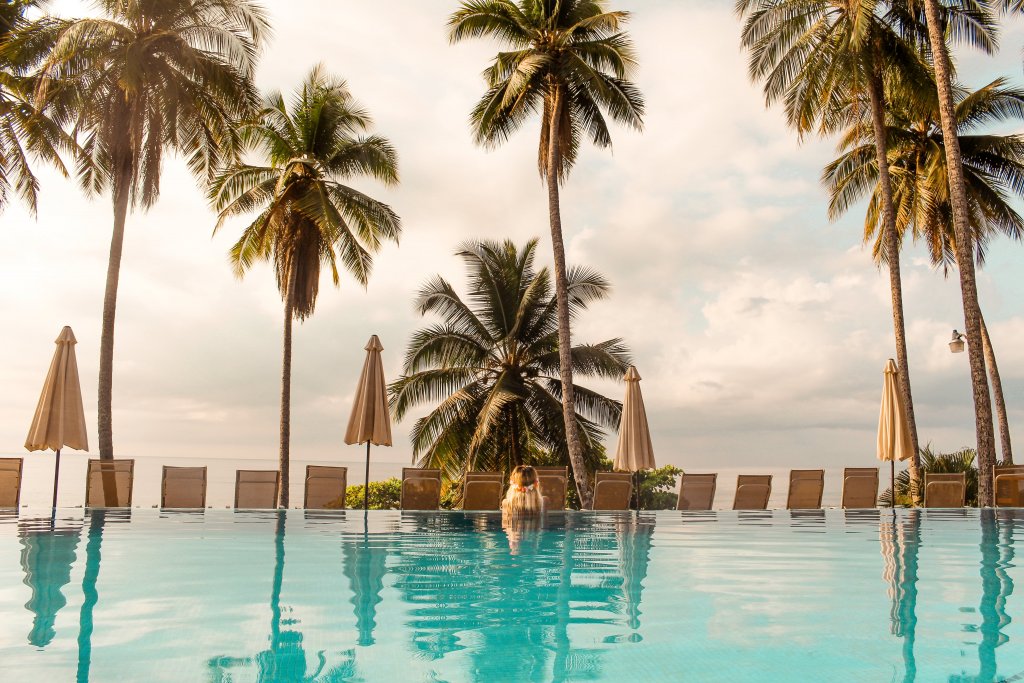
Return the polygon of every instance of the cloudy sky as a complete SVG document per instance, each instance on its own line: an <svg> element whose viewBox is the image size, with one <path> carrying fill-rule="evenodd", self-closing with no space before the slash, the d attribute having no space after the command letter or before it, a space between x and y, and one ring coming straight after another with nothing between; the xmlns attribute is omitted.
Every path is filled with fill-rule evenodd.
<svg viewBox="0 0 1024 683"><path fill-rule="evenodd" d="M747 78L731 3L723 0L619 0L616 5L634 12L630 26L641 64L637 79L649 106L644 133L614 130L614 152L586 149L562 196L569 260L602 270L614 285L613 296L583 317L575 333L581 342L624 336L640 370L658 461L692 468L871 464L884 360L894 355L887 274L876 269L859 239L864 206L830 224L818 174L833 155L832 141L798 143ZM374 332L383 339L387 378L397 377L409 333L424 322L411 308L416 289L436 272L461 283L461 264L451 253L464 238L541 238L544 263L549 259L546 197L535 168L536 127L528 128L497 152L476 148L468 134L467 114L484 89L480 74L496 47L486 42L449 46L443 26L454 1L266 0L276 32L257 73L261 88L291 90L318 61L345 80L400 152L402 184L394 189L355 183L391 203L404 220L402 245L383 249L367 290L346 279L338 290L324 283L315 317L295 329L293 374L293 454L298 458L353 460L360 456L341 442L367 339ZM119 456L276 457L282 306L269 269L260 265L243 280L234 279L225 254L243 225L233 223L211 238L214 217L180 159L166 161L161 201L150 211L129 216L119 294L114 381L115 448ZM0 451L20 451L61 325L74 327L89 425L95 425L100 316L112 218L109 199L85 200L74 183L45 170L38 220L13 206L0 219ZM967 355L952 356L946 347L952 327L963 328L958 282L932 270L920 248L905 251L903 275L911 371L921 440L949 450L974 442ZM1024 322L1021 247L1004 240L994 243L979 286L1010 406L1012 427L1024 421ZM972 87L1004 74L1021 84L1024 23L1006 29L998 56L961 55L961 74ZM378 457L397 462L409 461L408 421L395 426L396 446ZM54 2L57 12L79 16L90 9L76 0ZM619 396L621 383L600 386Z"/></svg>

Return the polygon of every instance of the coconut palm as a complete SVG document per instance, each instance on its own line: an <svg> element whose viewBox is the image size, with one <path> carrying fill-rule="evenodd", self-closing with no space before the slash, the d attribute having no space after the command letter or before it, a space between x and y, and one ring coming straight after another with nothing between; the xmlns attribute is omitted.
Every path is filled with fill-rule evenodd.
<svg viewBox="0 0 1024 683"><path fill-rule="evenodd" d="M103 305L98 403L100 457L113 458L112 419L112 380L115 313L125 223L130 208L148 209L158 200L164 152L179 152L195 175L205 181L236 145L233 121L254 111L260 101L251 79L260 46L269 31L264 11L251 0L96 0L102 16L70 20L47 16L22 30L16 48L27 64L38 66L37 105L47 108L55 120L67 124L82 139L78 178L84 190L91 195L111 192L114 220Z"/></svg>
<svg viewBox="0 0 1024 683"><path fill-rule="evenodd" d="M31 101L34 79L25 74L20 54L13 44L15 33L26 25L25 12L38 4L37 0L14 0L0 4L0 212L6 207L13 192L24 202L33 215L37 211L39 183L32 169L29 157L33 156L51 164L66 177L68 172L60 158L60 152L74 150L74 141L59 125L37 110Z"/></svg>
<svg viewBox="0 0 1024 683"><path fill-rule="evenodd" d="M404 375L390 386L391 405L397 420L424 403L435 406L416 422L411 435L414 454L422 466L440 467L453 479L469 469L508 470L515 465L531 463L534 452L552 452L562 464L569 458L562 415L557 300L552 294L551 274L546 268L535 270L536 239L519 248L511 242L466 242L458 250L468 269L468 293L462 298L451 284L437 275L421 289L416 307L422 315L437 314L442 321L414 333L406 355ZM617 428L622 405L594 391L578 385L575 422L583 439L584 458L592 469L601 458L604 430ZM578 376L618 379L629 365L629 358L622 340L611 339L598 344L574 346L569 356ZM575 267L567 270L570 317L574 319L592 302L606 297L609 287L603 277L590 269Z"/></svg>
<svg viewBox="0 0 1024 683"><path fill-rule="evenodd" d="M979 266L984 263L987 243L994 235L1004 235L1019 241L1024 233L1024 219L1012 206L1012 199L1024 193L1024 136L988 134L980 130L991 124L1024 118L1024 90L1008 86L1002 77L973 92L958 88L956 115L968 202L973 250ZM898 231L902 242L907 233L927 244L933 263L946 269L956 264L954 234L943 136L940 125L937 99L911 102L895 97L889 111L886 134L889 145L888 158L892 172ZM865 220L865 241L874 240L875 259L883 258L884 249L879 238L881 217L872 127L864 120L850 128L839 145L844 153L827 167L822 176L830 191L830 216L839 217L861 198L871 195ZM994 352L982 317L981 324L983 351L992 384L1004 461L1012 462L1012 451L1004 398Z"/></svg>
<svg viewBox="0 0 1024 683"><path fill-rule="evenodd" d="M945 143L944 148L947 165L955 251L959 274L971 373L976 426L978 465L984 472L990 472L995 463L991 404L986 376L981 327L981 315L977 292L977 283L970 236L970 212L958 135L954 101L953 70L946 41L949 25L937 0L913 0L918 7L922 4L928 31L928 40L937 89L939 117ZM979 488L979 504L986 507L994 503L991 478L981 477ZM987 12L989 3L979 3L977 15L984 21L988 22ZM1017 3L1013 0L1002 0L1009 10Z"/></svg>
<svg viewBox="0 0 1024 683"><path fill-rule="evenodd" d="M638 130L642 127L643 97L630 79L636 63L632 43L623 28L629 13L608 10L602 0L465 0L447 22L452 43L475 37L492 37L508 50L499 53L484 73L488 89L471 113L471 125L477 143L495 148L523 126L538 111L541 115L538 167L547 186L559 338L562 415L576 487L585 505L590 497L584 454L585 446L577 432L571 344L568 280L560 209L559 184L567 178L585 137L601 148L612 144L605 116Z"/></svg>
<svg viewBox="0 0 1024 683"><path fill-rule="evenodd" d="M281 474L280 507L289 506L290 391L293 320L304 320L314 313L322 268L328 269L336 286L340 283L339 264L362 285L368 284L374 255L385 240L397 241L401 230L399 218L389 206L343 183L349 179L368 176L388 184L398 183L397 154L386 138L366 134L372 126L370 115L355 102L344 81L329 76L320 65L313 69L288 103L279 91L269 95L257 119L243 126L240 133L247 148L265 156L268 165L260 166L237 162L218 175L211 187L210 201L219 214L215 232L231 217L258 212L229 253L236 275L241 277L258 261L271 261L284 305L284 331L279 453Z"/></svg>
<svg viewBox="0 0 1024 683"><path fill-rule="evenodd" d="M863 111L869 112L874 136L885 259L890 278L895 343L901 393L905 401L915 455L910 464L912 474L917 471L918 440L907 353L899 254L899 240L893 197L892 179L886 154L886 83L897 78L903 89L917 94L928 88L928 71L918 48L924 40L922 24L917 14L902 0L737 0L735 7L744 22L740 41L750 51L749 72L752 79L763 82L768 105L782 100L788 122L801 136L813 132L827 136L850 125L850 116ZM974 24L972 13L949 10L943 17L954 34L987 46L990 33Z"/></svg>

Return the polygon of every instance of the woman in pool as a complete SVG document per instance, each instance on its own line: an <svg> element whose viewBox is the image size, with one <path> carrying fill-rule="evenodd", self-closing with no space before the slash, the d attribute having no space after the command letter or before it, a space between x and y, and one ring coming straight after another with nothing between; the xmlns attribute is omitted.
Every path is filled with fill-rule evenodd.
<svg viewBox="0 0 1024 683"><path fill-rule="evenodd" d="M518 466L513 469L510 478L510 485L501 507L504 516L517 517L535 517L543 513L544 508L543 499L540 493L536 470L530 466Z"/></svg>

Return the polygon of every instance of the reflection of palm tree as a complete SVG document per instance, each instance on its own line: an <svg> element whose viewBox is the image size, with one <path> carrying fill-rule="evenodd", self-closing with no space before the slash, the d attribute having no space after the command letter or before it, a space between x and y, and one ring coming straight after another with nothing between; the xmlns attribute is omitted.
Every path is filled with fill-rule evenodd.
<svg viewBox="0 0 1024 683"><path fill-rule="evenodd" d="M98 600L97 584L100 570L102 539L105 524L109 521L130 521L130 510L110 510L97 508L89 511L88 537L86 548L86 563L82 586L83 600L80 612L78 643L78 658L77 679L78 683L88 683L91 661L91 638L94 626L93 612Z"/></svg>
<svg viewBox="0 0 1024 683"><path fill-rule="evenodd" d="M292 629L282 629L282 616L281 595L285 558L285 532L286 510L276 512L275 541L275 562L270 601L271 620L270 629L270 648L259 653L253 657L213 657L208 662L212 682L217 683L226 683L235 679L232 670L256 666L256 680L260 683L337 683L351 680L355 673L354 651L350 650L343 653L344 662L328 668L328 654L322 650L317 653L317 667L312 671L308 671L306 654L302 646L303 633ZM289 624L297 624L299 620L289 620Z"/></svg>
<svg viewBox="0 0 1024 683"><path fill-rule="evenodd" d="M22 546L21 564L25 574L24 583L32 590L32 596L24 607L34 613L33 627L28 636L28 642L35 647L42 648L49 644L56 635L55 623L58 612L68 603L61 590L70 582L71 569L76 557L75 551L79 542L81 529L68 527L52 528L50 518L22 520L17 527Z"/></svg>
<svg viewBox="0 0 1024 683"><path fill-rule="evenodd" d="M891 631L893 635L903 638L904 683L912 683L916 678L916 662L914 652L917 619L916 614L918 570L918 556L920 544L920 514L918 510L910 510L906 518L900 521L894 513L891 522L881 522L880 527L880 537L882 552L886 564L883 577L890 585L889 594L892 599L891 620Z"/></svg>
<svg viewBox="0 0 1024 683"><path fill-rule="evenodd" d="M980 511L981 535L980 547L982 560L981 566L982 596L979 611L982 620L980 627L981 640L978 647L979 671L978 676L950 676L950 683L990 683L997 680L997 668L996 649L1009 640L1001 631L1011 620L1005 609L1006 603L1015 586L1005 568L1013 563L1014 553L1012 544L1015 522L1012 511L1004 516L991 509L984 509ZM1006 533L1001 542L1000 535L1000 521L1005 524Z"/></svg>

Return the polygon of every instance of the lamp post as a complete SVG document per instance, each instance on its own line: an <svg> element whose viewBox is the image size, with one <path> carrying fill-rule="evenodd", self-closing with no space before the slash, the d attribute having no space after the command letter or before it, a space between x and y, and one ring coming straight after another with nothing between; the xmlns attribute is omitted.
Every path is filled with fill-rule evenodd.
<svg viewBox="0 0 1024 683"><path fill-rule="evenodd" d="M965 349L965 337L954 328L952 335L952 339L949 343L951 353L963 353Z"/></svg>
<svg viewBox="0 0 1024 683"><path fill-rule="evenodd" d="M1012 463L1012 454L1009 430L1006 414L1005 402L999 374L986 325L982 318L981 325L981 330L983 350L994 399L995 415L998 421L998 426L1004 463ZM965 349L965 337L954 328L949 346L951 353L963 353Z"/></svg>

